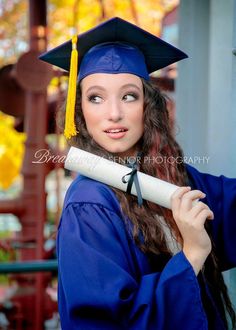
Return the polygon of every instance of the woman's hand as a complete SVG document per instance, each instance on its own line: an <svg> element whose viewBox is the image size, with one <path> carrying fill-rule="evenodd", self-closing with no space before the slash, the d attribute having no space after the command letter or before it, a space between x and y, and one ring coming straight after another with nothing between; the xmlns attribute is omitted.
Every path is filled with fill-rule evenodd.
<svg viewBox="0 0 236 330"><path fill-rule="evenodd" d="M207 257L211 251L211 241L205 229L204 224L207 218L213 220L214 216L213 213L206 204L200 201L196 202L197 199L201 199L205 197L204 193L198 190L193 190L189 187L181 187L172 195L171 199L171 203L173 215L179 230L182 236L183 240L183 251L185 255L191 264L194 269L196 276L201 269Z"/></svg>

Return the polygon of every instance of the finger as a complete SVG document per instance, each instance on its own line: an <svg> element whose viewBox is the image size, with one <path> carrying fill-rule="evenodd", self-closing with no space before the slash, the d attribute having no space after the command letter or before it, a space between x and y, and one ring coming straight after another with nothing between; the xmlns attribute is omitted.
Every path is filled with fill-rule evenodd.
<svg viewBox="0 0 236 330"><path fill-rule="evenodd" d="M210 214L207 218L207 220L214 220L214 215L213 211L210 210Z"/></svg>
<svg viewBox="0 0 236 330"><path fill-rule="evenodd" d="M187 186L183 187L181 187L177 188L175 192L172 194L171 199L175 199L178 198L178 199L182 198L183 195L187 192L191 190L191 187Z"/></svg>
<svg viewBox="0 0 236 330"><path fill-rule="evenodd" d="M182 196L187 192L190 191L191 187L180 187L172 194L171 199L171 206L173 214L174 218L175 217L177 212L179 209L181 201Z"/></svg>
<svg viewBox="0 0 236 330"><path fill-rule="evenodd" d="M204 198L206 196L202 191L198 190L194 190L187 192L183 195L182 200L181 206L183 211L185 211L185 212L190 210L198 203L192 203L196 200Z"/></svg>
<svg viewBox="0 0 236 330"><path fill-rule="evenodd" d="M204 227L204 225L207 219L213 219L214 215L212 211L209 209L202 209L200 213L199 213L195 219L195 225L197 226Z"/></svg>
<svg viewBox="0 0 236 330"><path fill-rule="evenodd" d="M191 211L190 210L190 215L194 218L196 218L202 210L209 210L211 213L211 215L209 219L213 219L214 216L213 213L208 206L204 203L200 201L198 201L193 207Z"/></svg>

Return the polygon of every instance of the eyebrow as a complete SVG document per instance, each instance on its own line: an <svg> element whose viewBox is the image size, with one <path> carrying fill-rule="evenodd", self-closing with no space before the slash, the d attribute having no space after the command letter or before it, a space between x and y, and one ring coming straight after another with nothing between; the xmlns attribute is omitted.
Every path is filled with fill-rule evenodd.
<svg viewBox="0 0 236 330"><path fill-rule="evenodd" d="M124 85L120 88L123 89L124 89L132 87L138 89L141 93L141 89L135 84L129 83Z"/></svg>
<svg viewBox="0 0 236 330"><path fill-rule="evenodd" d="M120 89L122 90L128 88L132 87L133 88L134 88L140 91L141 93L141 89L135 84L130 83L123 85L122 85ZM86 93L88 93L92 90L97 89L103 91L104 91L107 89L99 85L94 85L90 87L86 90Z"/></svg>
<svg viewBox="0 0 236 330"><path fill-rule="evenodd" d="M100 90L105 91L105 87L104 89L103 87L98 85L96 85L89 87L86 91L86 93L90 92L91 90L96 89Z"/></svg>

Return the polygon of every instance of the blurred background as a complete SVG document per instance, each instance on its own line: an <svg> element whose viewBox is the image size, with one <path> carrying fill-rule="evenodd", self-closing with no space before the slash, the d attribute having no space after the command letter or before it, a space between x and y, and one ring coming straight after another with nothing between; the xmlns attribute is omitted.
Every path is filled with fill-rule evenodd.
<svg viewBox="0 0 236 330"><path fill-rule="evenodd" d="M56 232L65 193L72 179L72 174L62 168L67 150L67 145L55 122L58 112L64 101L68 78L67 73L37 60L39 54L64 42L70 38L71 28L75 27L81 33L109 18L118 16L134 23L180 48L190 55L188 59L153 74L152 79L169 97L168 107L173 132L183 148L186 156L185 161L202 171L218 175L222 174L236 178L236 24L236 0L230 0L73 0L0 0L0 329L61 329L57 309L57 265L55 251ZM236 269L224 274L233 300L236 306Z"/></svg>

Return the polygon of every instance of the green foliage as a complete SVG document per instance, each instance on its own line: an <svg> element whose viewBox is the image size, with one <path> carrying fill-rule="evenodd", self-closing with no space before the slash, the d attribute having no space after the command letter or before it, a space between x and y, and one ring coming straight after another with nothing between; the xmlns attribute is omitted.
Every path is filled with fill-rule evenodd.
<svg viewBox="0 0 236 330"><path fill-rule="evenodd" d="M9 285L9 280L8 275L0 274L0 285L4 285L5 286Z"/></svg>
<svg viewBox="0 0 236 330"><path fill-rule="evenodd" d="M10 238L12 234L10 231L0 231L0 240Z"/></svg>
<svg viewBox="0 0 236 330"><path fill-rule="evenodd" d="M7 262L11 261L12 253L13 252L2 250L4 249L0 249L0 262Z"/></svg>

